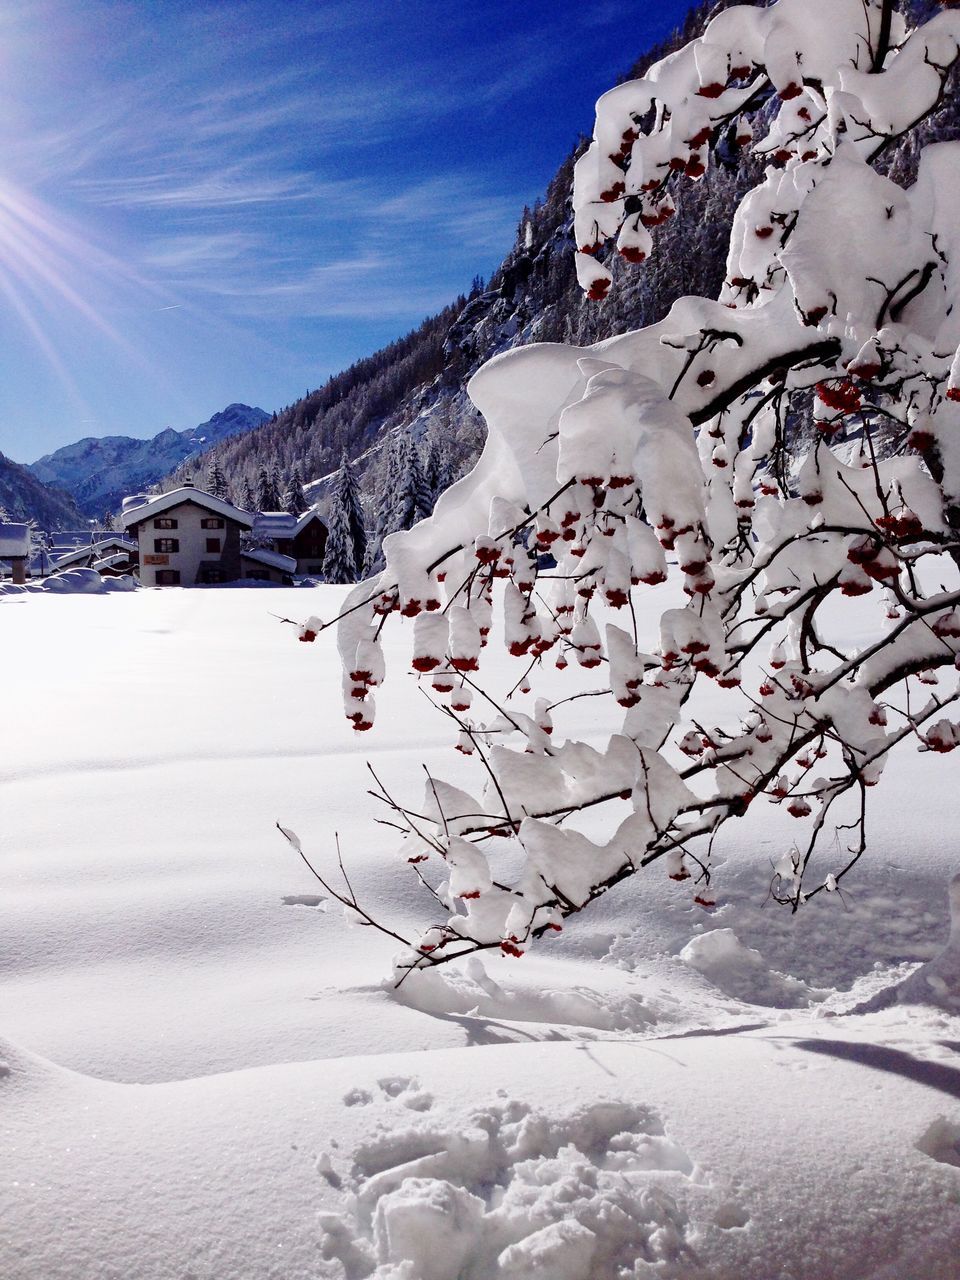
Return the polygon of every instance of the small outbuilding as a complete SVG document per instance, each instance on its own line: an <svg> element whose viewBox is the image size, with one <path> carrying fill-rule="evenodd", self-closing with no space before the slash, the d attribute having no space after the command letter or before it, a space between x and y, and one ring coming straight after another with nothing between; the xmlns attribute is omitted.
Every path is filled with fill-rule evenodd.
<svg viewBox="0 0 960 1280"><path fill-rule="evenodd" d="M297 562L293 558L267 548L256 548L240 552L244 579L266 581L288 585L293 585L293 576L297 570Z"/></svg>
<svg viewBox="0 0 960 1280"><path fill-rule="evenodd" d="M284 512L267 512L256 515L253 531L254 540L285 556L292 557L296 564L296 574L315 576L321 575L328 530L316 508L312 507L299 516Z"/></svg>
<svg viewBox="0 0 960 1280"><path fill-rule="evenodd" d="M114 576L125 573L133 573L137 563L137 548L134 542L118 535L111 535L89 543L57 556L45 572L58 572L70 568L93 567L102 573L101 566L110 560L110 574Z"/></svg>
<svg viewBox="0 0 960 1280"><path fill-rule="evenodd" d="M0 523L0 562L5 562L11 566L12 580L14 584L20 585L26 582L28 564L31 552L31 532L28 523Z"/></svg>

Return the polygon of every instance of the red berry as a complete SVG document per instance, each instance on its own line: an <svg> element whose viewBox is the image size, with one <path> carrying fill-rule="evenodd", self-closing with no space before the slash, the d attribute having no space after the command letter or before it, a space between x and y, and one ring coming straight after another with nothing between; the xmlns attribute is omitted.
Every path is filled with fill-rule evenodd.
<svg viewBox="0 0 960 1280"><path fill-rule="evenodd" d="M852 412L860 408L860 390L855 384L845 379L828 382L821 382L816 384L816 394L819 400L831 409L846 413Z"/></svg>

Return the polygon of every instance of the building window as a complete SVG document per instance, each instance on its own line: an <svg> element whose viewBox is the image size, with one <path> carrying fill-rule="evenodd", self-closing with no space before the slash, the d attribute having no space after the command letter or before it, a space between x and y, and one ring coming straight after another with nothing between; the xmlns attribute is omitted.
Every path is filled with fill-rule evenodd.
<svg viewBox="0 0 960 1280"><path fill-rule="evenodd" d="M156 570L155 579L156 585L161 586L171 586L180 584L180 571L171 569Z"/></svg>
<svg viewBox="0 0 960 1280"><path fill-rule="evenodd" d="M176 518L164 517L154 519L154 528L159 529L178 529L178 521Z"/></svg>
<svg viewBox="0 0 960 1280"><path fill-rule="evenodd" d="M249 570L246 574L247 580L269 581L269 572L266 570Z"/></svg>
<svg viewBox="0 0 960 1280"><path fill-rule="evenodd" d="M206 540L206 553L219 553L221 549L221 540L218 538L214 538L208 537Z"/></svg>
<svg viewBox="0 0 960 1280"><path fill-rule="evenodd" d="M179 540L171 538L156 538L154 541L154 551L157 553L172 553L179 552Z"/></svg>
<svg viewBox="0 0 960 1280"><path fill-rule="evenodd" d="M226 526L223 518L213 517L201 518L201 528L206 529L222 529Z"/></svg>
<svg viewBox="0 0 960 1280"><path fill-rule="evenodd" d="M205 584L214 584L224 582L228 580L224 570L217 566L205 565L201 567L198 577L199 582Z"/></svg>

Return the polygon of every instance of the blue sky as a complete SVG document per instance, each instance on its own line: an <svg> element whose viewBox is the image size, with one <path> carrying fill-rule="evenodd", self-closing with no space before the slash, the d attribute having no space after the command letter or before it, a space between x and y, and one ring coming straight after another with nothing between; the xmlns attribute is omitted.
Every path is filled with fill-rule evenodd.
<svg viewBox="0 0 960 1280"><path fill-rule="evenodd" d="M189 428L234 400L277 409L414 325L494 268L510 245L524 203L533 203L580 132L591 130L593 102L645 47L669 31L689 8L687 0L268 0L0 0L0 451L22 462L85 435L152 435L166 426Z"/></svg>

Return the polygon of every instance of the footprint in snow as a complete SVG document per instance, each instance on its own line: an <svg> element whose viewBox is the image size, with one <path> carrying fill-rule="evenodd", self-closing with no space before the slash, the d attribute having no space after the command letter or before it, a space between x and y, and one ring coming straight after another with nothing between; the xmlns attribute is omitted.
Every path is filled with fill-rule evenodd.
<svg viewBox="0 0 960 1280"><path fill-rule="evenodd" d="M422 1112L430 1110L433 1105L433 1097L428 1092L421 1090L420 1083L416 1078L398 1077L386 1077L378 1080L378 1086L388 1100L399 1102L408 1109Z"/></svg>

